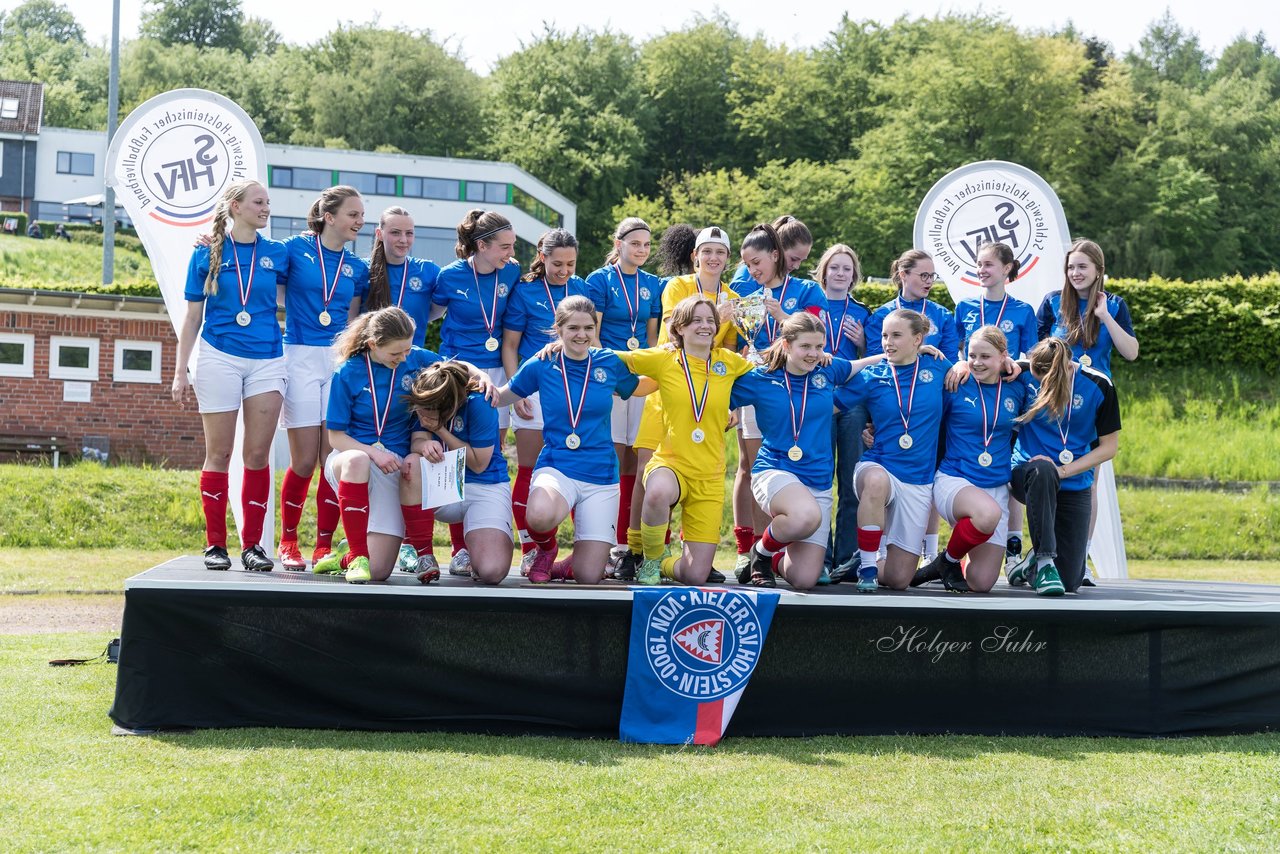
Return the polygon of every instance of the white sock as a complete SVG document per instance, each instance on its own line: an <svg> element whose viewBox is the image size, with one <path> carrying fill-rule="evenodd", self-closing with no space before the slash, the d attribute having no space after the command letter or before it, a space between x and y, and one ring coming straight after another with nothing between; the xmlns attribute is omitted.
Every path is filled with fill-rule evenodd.
<svg viewBox="0 0 1280 854"><path fill-rule="evenodd" d="M924 535L923 550L923 556L931 558L938 553L938 547L939 537L937 533Z"/></svg>
<svg viewBox="0 0 1280 854"><path fill-rule="evenodd" d="M865 551L859 550L861 566L863 570L876 569L877 552Z"/></svg>
<svg viewBox="0 0 1280 854"><path fill-rule="evenodd" d="M1039 571L1045 567L1053 564L1054 559L1050 557L1042 557L1037 554L1036 561L1036 570Z"/></svg>

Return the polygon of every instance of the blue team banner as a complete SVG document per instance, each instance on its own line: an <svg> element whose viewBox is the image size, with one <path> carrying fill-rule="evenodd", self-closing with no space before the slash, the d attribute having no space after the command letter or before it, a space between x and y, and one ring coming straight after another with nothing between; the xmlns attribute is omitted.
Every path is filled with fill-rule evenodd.
<svg viewBox="0 0 1280 854"><path fill-rule="evenodd" d="M619 740L638 743L715 745L720 741L761 654L780 594L775 591L731 590L683 587L663 589L633 588L633 616Z"/></svg>

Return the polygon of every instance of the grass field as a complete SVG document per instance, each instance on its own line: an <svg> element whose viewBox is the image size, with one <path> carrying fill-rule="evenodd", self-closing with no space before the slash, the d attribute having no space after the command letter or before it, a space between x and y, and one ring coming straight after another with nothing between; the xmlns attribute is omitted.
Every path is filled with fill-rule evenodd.
<svg viewBox="0 0 1280 854"><path fill-rule="evenodd" d="M159 296L159 291L150 262L143 253L119 246L115 250L115 290L104 289L101 283L102 245L70 243L59 240L36 240L0 234L0 284L6 287L63 290L90 290L96 292L125 292L130 294Z"/></svg>

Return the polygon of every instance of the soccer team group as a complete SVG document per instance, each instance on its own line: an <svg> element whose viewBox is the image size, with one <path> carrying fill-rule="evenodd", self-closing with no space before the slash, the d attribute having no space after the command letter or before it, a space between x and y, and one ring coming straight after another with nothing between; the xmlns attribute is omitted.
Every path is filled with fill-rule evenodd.
<svg viewBox="0 0 1280 854"><path fill-rule="evenodd" d="M1121 417L1109 371L1112 350L1134 360L1139 347L1124 300L1103 291L1105 261L1096 243L1077 239L1067 254L1062 287L1036 308L1005 293L1020 265L1008 245L987 244L975 260L983 295L948 310L928 297L938 281L930 255L913 248L891 264L898 296L873 311L853 297L862 272L855 249L839 243L824 250L810 280L794 274L815 248L808 228L791 216L754 227L737 246L740 264L729 282L734 246L722 227L671 226L656 246L659 277L643 269L655 249L650 227L637 217L622 220L603 266L580 279L576 237L559 227L542 235L528 273L521 275L512 223L496 211L472 210L457 227L456 261L444 267L412 255L415 225L408 211L392 206L381 214L370 259L346 251L365 223L362 197L345 185L324 190L309 210L309 232L279 242L260 236L270 214L268 191L255 181L229 186L216 209L214 230L192 253L172 394L184 406L195 391L207 450L200 477L209 569L227 570L228 473L238 418L244 419L241 562L246 571L270 571L275 563L260 545L272 483L268 457L281 418L289 436L290 464L282 480L279 560L287 570L306 570L297 529L317 466L317 538L310 569L355 583L386 580L398 566L428 584L441 576L431 545L435 521L448 523L453 549L448 571L494 585L510 574L518 535L520 570L533 584L556 580L702 584L726 580L712 565L725 516L726 431L735 429L739 460L731 494L738 583L802 590L847 579L862 592L939 582L950 592L989 592L1004 568L1010 584L1055 596L1087 584L1086 555L1094 514L1094 469L1117 453ZM424 511L420 458L436 463L457 449L465 454L465 499ZM572 517L573 553L558 561L557 528ZM424 348L427 324L440 319L440 354ZM518 472L512 484L503 447L511 427ZM945 548L937 547L940 516L952 526ZM678 506L680 544L671 544L671 513ZM1020 537L1024 512L1032 541L1024 556ZM339 519L346 539L332 544ZM195 379L187 371L197 347Z"/></svg>

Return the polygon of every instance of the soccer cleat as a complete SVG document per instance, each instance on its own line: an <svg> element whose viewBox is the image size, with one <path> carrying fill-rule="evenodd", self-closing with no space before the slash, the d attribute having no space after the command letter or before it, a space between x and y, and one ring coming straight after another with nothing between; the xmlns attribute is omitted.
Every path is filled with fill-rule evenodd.
<svg viewBox="0 0 1280 854"><path fill-rule="evenodd" d="M520 565L520 576L528 576L533 563L537 558L538 549L536 547L522 554Z"/></svg>
<svg viewBox="0 0 1280 854"><path fill-rule="evenodd" d="M407 543L402 543L399 549L396 560L395 565L398 570L408 573L414 573L418 572L419 556L415 548L411 545Z"/></svg>
<svg viewBox="0 0 1280 854"><path fill-rule="evenodd" d="M707 583L711 583L718 584L725 583L726 577L723 573L717 570L713 567L709 572L707 580Z"/></svg>
<svg viewBox="0 0 1280 854"><path fill-rule="evenodd" d="M865 568L861 567L857 570L857 579L856 590L860 593L868 593L878 591L877 570L875 566Z"/></svg>
<svg viewBox="0 0 1280 854"><path fill-rule="evenodd" d="M344 570L342 559L349 552L345 539L339 543L337 548L326 553L318 560L313 563L311 571L315 574L341 574Z"/></svg>
<svg viewBox="0 0 1280 854"><path fill-rule="evenodd" d="M204 565L207 570L214 570L219 571L228 570L231 565L231 560L225 547L216 545L208 545L203 553L204 559Z"/></svg>
<svg viewBox="0 0 1280 854"><path fill-rule="evenodd" d="M613 547L606 562L605 571L605 577L616 577L617 569L626 555L631 553L628 544L621 544Z"/></svg>
<svg viewBox="0 0 1280 854"><path fill-rule="evenodd" d="M472 577L471 561L468 550L464 547L452 556L448 570L450 575L468 577Z"/></svg>
<svg viewBox="0 0 1280 854"><path fill-rule="evenodd" d="M734 568L734 575L740 584L747 584L749 581L752 557L750 552L743 554L738 554L736 560Z"/></svg>
<svg viewBox="0 0 1280 854"><path fill-rule="evenodd" d="M757 587L772 588L777 587L776 576L773 570L773 555L766 555L753 548L746 572L747 577L744 582L742 575L738 576L739 583L746 584Z"/></svg>
<svg viewBox="0 0 1280 854"><path fill-rule="evenodd" d="M1032 586L1038 596L1059 596L1064 594L1065 590L1057 569L1050 564L1036 570Z"/></svg>
<svg viewBox="0 0 1280 854"><path fill-rule="evenodd" d="M637 571L642 561L642 556L629 550L620 560L615 571L616 578L621 581L629 583L635 581L636 577Z"/></svg>
<svg viewBox="0 0 1280 854"><path fill-rule="evenodd" d="M964 576L963 570L960 563L947 560L944 554L939 554L936 560L941 561L940 574L944 587L948 592L957 593L969 593L970 589Z"/></svg>
<svg viewBox="0 0 1280 854"><path fill-rule="evenodd" d="M1028 584L1033 574L1035 561L1035 553L1032 549L1023 557L1007 568L1006 572L1008 584L1012 587L1020 587Z"/></svg>
<svg viewBox="0 0 1280 854"><path fill-rule="evenodd" d="M659 585L661 582L661 569L659 560L646 558L640 564L637 573L637 580L640 584L647 585Z"/></svg>
<svg viewBox="0 0 1280 854"><path fill-rule="evenodd" d="M909 583L909 587L917 587L927 583L939 580L943 578L941 564L943 561L942 555L938 555L917 569Z"/></svg>
<svg viewBox="0 0 1280 854"><path fill-rule="evenodd" d="M274 567L274 562L268 557L260 544L256 544L251 547L242 551L241 556L242 567L247 571L258 572L271 572Z"/></svg>
<svg viewBox="0 0 1280 854"><path fill-rule="evenodd" d="M281 541L278 551L279 558L284 569L291 571L301 571L307 569L307 562L302 558L297 541Z"/></svg>
<svg viewBox="0 0 1280 854"><path fill-rule="evenodd" d="M575 580L573 572L573 559L572 554L568 558L554 563L550 570L551 581L555 581L566 582Z"/></svg>
<svg viewBox="0 0 1280 854"><path fill-rule="evenodd" d="M550 549L535 548L533 552L534 559L530 562L527 577L530 583L537 584L545 584L551 580L551 571L560 547L554 541Z"/></svg>
<svg viewBox="0 0 1280 854"><path fill-rule="evenodd" d="M827 586L832 584L832 579L827 567L824 565L821 570L819 577L816 582L818 586Z"/></svg>
<svg viewBox="0 0 1280 854"><path fill-rule="evenodd" d="M348 583L359 584L368 583L371 579L371 575L369 563L369 559L364 556L358 556L353 558L347 568L345 577Z"/></svg>
<svg viewBox="0 0 1280 854"><path fill-rule="evenodd" d="M438 563L433 554L427 553L419 556L417 562L417 578L421 583L426 584L439 580L441 576L441 572Z"/></svg>

